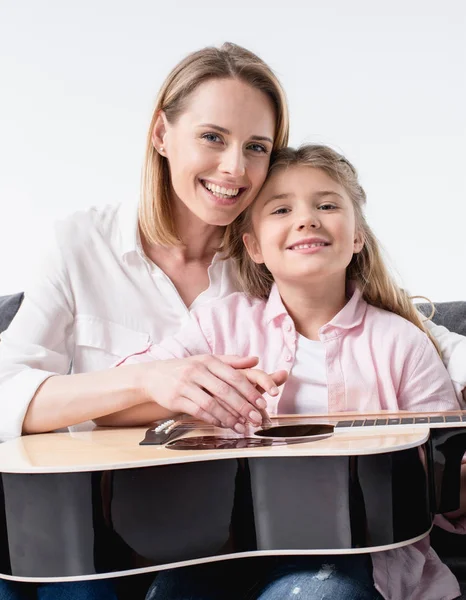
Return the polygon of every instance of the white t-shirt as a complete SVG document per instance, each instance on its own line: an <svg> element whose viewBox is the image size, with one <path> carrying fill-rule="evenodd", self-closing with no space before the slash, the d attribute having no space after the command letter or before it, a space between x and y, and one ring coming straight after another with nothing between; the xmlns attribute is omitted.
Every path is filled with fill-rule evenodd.
<svg viewBox="0 0 466 600"><path fill-rule="evenodd" d="M278 406L279 414L297 414L328 413L328 397L325 352L324 344L320 341L310 340L302 335L298 335L295 360Z"/></svg>

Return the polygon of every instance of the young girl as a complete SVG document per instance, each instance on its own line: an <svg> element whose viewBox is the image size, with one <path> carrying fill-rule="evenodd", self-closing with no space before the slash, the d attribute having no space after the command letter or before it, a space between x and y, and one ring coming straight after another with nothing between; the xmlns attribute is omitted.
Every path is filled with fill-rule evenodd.
<svg viewBox="0 0 466 600"><path fill-rule="evenodd" d="M306 145L298 150L286 149L277 152L265 184L256 200L229 228L225 243L228 252L235 260L241 282L247 294L235 293L220 301L207 304L192 312L189 320L177 335L149 348L145 353L128 358L125 363L214 354L258 355L259 368L281 380L285 371L289 379L280 390L267 386L265 395L268 413L323 413L339 411L371 411L384 410L445 411L459 408L457 396L436 348L407 294L394 283L382 261L377 242L364 217L365 194L358 182L356 171L346 159L327 147ZM409 547L372 554L373 577L368 580L350 573L349 580L356 578L360 584L357 598L377 598L379 593L387 600L451 600L460 594L455 578L430 547L427 538ZM192 573L186 575L190 584L183 587L183 569L158 575L148 598L184 598L183 590L190 588L190 598L224 598L227 590L212 595L212 580L205 575L195 584ZM314 558L304 566L300 558L299 571L305 578L297 598L315 598ZM348 589L330 579L323 590L332 598L352 598ZM245 371L251 382L263 388L262 373L251 369ZM221 397L222 390L210 390L198 403L207 407L213 396ZM359 574L362 557L346 559ZM254 598L274 597L265 594L263 586ZM284 585L274 575L271 585ZM238 432L245 431L241 421L235 427Z"/></svg>

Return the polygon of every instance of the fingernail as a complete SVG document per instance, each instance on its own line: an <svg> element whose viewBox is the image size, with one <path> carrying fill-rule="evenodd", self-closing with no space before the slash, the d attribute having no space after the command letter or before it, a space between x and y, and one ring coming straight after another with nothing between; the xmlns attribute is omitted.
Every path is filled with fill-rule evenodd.
<svg viewBox="0 0 466 600"><path fill-rule="evenodd" d="M267 404L265 400L262 398L260 398L256 400L256 405L260 408L266 408Z"/></svg>
<svg viewBox="0 0 466 600"><path fill-rule="evenodd" d="M275 386L270 389L270 393L271 395L275 395L278 394L279 390L278 387Z"/></svg>
<svg viewBox="0 0 466 600"><path fill-rule="evenodd" d="M243 424L237 423L234 427L235 431L237 431L239 433L243 433L245 432L245 428Z"/></svg>
<svg viewBox="0 0 466 600"><path fill-rule="evenodd" d="M261 415L257 412L255 411L251 411L249 414L249 416L251 420L256 422L261 423L262 419Z"/></svg>

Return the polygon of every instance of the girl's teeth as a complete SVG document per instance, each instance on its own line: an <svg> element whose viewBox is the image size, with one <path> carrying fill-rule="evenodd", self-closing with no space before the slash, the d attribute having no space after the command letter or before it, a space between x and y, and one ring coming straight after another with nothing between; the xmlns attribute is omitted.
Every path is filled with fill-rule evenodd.
<svg viewBox="0 0 466 600"><path fill-rule="evenodd" d="M293 246L293 249L309 249L309 248L325 246L327 244L322 242L323 243L304 244Z"/></svg>
<svg viewBox="0 0 466 600"><path fill-rule="evenodd" d="M204 186L216 196L225 197L232 197L236 196L239 192L239 188L229 188L229 189L212 184L208 182L202 182Z"/></svg>

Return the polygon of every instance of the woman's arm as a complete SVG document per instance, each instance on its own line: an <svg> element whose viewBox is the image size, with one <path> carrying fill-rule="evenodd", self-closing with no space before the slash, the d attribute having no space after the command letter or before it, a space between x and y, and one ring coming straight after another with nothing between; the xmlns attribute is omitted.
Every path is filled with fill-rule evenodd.
<svg viewBox="0 0 466 600"><path fill-rule="evenodd" d="M266 402L259 389L273 395L278 394L278 387L286 380L287 372L279 372L269 375L259 369L251 369L257 362L257 358L219 355L213 355L214 349L208 339L213 339L212 334L207 335L195 311L177 334L151 346L147 351L129 356L120 363L126 366L132 364L145 365L153 369L153 376L145 380L146 397L154 400L169 413L186 413L212 424L243 431L246 420L258 426L263 421L260 409L266 409ZM121 411L95 420L98 425L144 424L161 417L149 403L132 409ZM225 310L221 302L202 310L203 321L214 322L217 315L216 309ZM226 332L219 332L220 339Z"/></svg>
<svg viewBox="0 0 466 600"><path fill-rule="evenodd" d="M94 419L115 411L123 411L140 404L148 403L144 395L144 365L133 365L119 369L113 369L97 372L69 375L51 376L40 386L28 406L22 426L22 433L36 433L53 430ZM152 402L154 419L163 418L167 414L166 410Z"/></svg>

